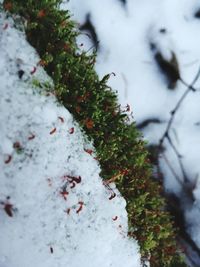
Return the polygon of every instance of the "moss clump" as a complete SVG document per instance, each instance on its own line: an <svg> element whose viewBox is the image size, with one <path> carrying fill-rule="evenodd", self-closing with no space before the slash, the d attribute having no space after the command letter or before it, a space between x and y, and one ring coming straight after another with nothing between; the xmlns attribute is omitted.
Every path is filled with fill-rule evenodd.
<svg viewBox="0 0 200 267"><path fill-rule="evenodd" d="M137 239L140 243L141 251L143 257L150 257L151 266L155 267L168 266L172 266L175 261L177 267L182 265L182 259L178 254L175 239L175 235L169 214L164 209L164 201L160 196L161 187L154 181L150 178L151 172L151 167L148 161L147 153L144 147L144 143L135 127L134 123L130 124L127 123L129 119L125 112L121 111L117 102L117 95L106 85L109 75L107 75L100 81L94 69L95 55L88 55L84 52L80 52L76 45L75 39L78 33L75 29L75 25L70 19L69 12L59 10L60 0L26 0L6 0L3 5L5 10L9 12L18 14L26 19L26 32L28 40L37 50L41 58L41 63L47 72L52 78L55 84L55 89L57 97L74 116L87 134L89 138L93 140L97 152L97 156L102 169L102 177L106 180L115 180L120 191L127 202L127 209L129 217L129 235Z"/></svg>

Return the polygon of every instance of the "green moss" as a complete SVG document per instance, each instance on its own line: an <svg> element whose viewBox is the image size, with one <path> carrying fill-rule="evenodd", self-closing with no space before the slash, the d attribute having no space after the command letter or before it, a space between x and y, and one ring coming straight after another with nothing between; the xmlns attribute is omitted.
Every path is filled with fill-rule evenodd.
<svg viewBox="0 0 200 267"><path fill-rule="evenodd" d="M150 261L152 267L171 266L185 266L177 251L175 237L175 232L169 215L164 209L165 204L163 199L160 197L161 187L154 181L150 178L151 174L151 167L149 163L144 143L135 127L135 123L128 123L129 119L125 112L121 111L117 101L117 95L108 87L107 82L110 75L107 75L100 81L94 69L95 59L95 55L88 55L84 52L80 52L76 44L75 39L78 33L73 22L70 19L69 12L59 10L60 0L12 0L8 1L4 1L4 9L9 12L18 14L26 19L26 32L28 40L36 49L42 59L40 63L52 78L54 82L56 94L58 98L73 115L80 124L88 136L94 143L102 170L101 176L105 179L115 180L121 193L127 201L127 208L129 219L129 235L137 239L140 245L143 258L151 256Z"/></svg>

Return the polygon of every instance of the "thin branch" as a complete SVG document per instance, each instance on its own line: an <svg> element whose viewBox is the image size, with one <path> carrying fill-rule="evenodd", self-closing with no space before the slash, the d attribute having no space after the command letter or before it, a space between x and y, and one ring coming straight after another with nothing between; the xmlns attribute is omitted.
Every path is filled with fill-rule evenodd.
<svg viewBox="0 0 200 267"><path fill-rule="evenodd" d="M194 79L190 85L188 85L181 77L180 80L187 88L186 90L181 97L177 103L174 109L170 112L171 114L171 116L168 123L165 131L163 135L160 140L159 145L159 147L161 147L165 139L169 134L169 132L175 117L177 111L180 107L182 103L186 97L189 93L191 91L195 92L197 90L194 87L195 84L200 76L200 67Z"/></svg>
<svg viewBox="0 0 200 267"><path fill-rule="evenodd" d="M189 180L185 171L184 166L181 159L182 159L182 156L181 155L172 141L172 140L169 133L176 114L181 105L188 94L192 91L192 92L196 92L198 90L194 88L195 83L196 83L200 76L200 66L199 69L191 84L190 85L185 82L181 77L180 80L187 88L186 90L181 97L174 108L170 113L171 113L171 116L169 120L165 131L164 132L164 133L160 140L159 145L158 147L160 151L160 155L163 155L165 161L176 179L179 182L183 189L184 191L185 185L185 184L189 182ZM162 151L162 146L165 139L167 139L175 154L178 160L179 164L182 174L183 179L180 178L172 167L166 156Z"/></svg>
<svg viewBox="0 0 200 267"><path fill-rule="evenodd" d="M194 79L190 85L185 82L181 77L180 80L187 88L185 92L182 95L174 108L170 113L171 113L171 115L163 135L162 136L159 142L159 143L158 147L160 152L160 156L162 156L172 174L173 174L175 178L182 188L184 194L186 198L188 198L192 204L194 200L193 193L194 186L190 180L187 176L182 160L182 155L181 155L176 147L173 142L170 135L170 130L172 126L175 116L178 110L185 99L190 92L195 92L199 90L195 88L194 89L195 82L196 83L200 76L200 67ZM178 160L179 165L183 176L179 177L179 176L169 161L166 155L162 150L163 144L166 138L167 142L168 141ZM185 223L184 220L181 224L178 225L180 229L180 234L182 238L191 249L196 253L199 258L200 256L200 249L192 239L187 232ZM186 251L186 255L191 262L193 262L193 258L190 256L190 252ZM184 214L184 211L179 207L181 214ZM176 219L177 217L179 222L179 219L178 215L180 216L175 213ZM158 170L160 169L160 165L158 160ZM174 205L170 203L168 203L172 206ZM194 262L194 266L196 266L195 264Z"/></svg>
<svg viewBox="0 0 200 267"><path fill-rule="evenodd" d="M182 181L173 168L170 163L168 159L165 154L164 152L162 155L167 165L174 176L181 186L183 185L183 182Z"/></svg>
<svg viewBox="0 0 200 267"><path fill-rule="evenodd" d="M188 182L189 180L186 173L181 159L182 157L182 156L177 149L172 141L171 137L168 135L167 134L167 139L169 142L172 148L178 159L179 164L182 174L184 183ZM184 187L184 184L183 185Z"/></svg>

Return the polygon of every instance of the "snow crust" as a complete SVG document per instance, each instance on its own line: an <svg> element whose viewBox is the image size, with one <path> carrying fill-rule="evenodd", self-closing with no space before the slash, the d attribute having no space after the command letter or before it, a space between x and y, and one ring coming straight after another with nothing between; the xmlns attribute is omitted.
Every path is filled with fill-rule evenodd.
<svg viewBox="0 0 200 267"><path fill-rule="evenodd" d="M112 183L109 189L105 187L99 175L100 168L95 157L95 152L87 153L90 149L94 151L92 144L88 142L69 112L57 102L53 94L53 83L38 64L40 59L32 47L27 43L24 33L16 29L12 20L2 13L0 17L0 141L0 267L60 267L64 266L77 267L123 267L140 267L140 260L139 249L136 241L127 237L127 213L125 209L126 203ZM49 84L46 92L34 85L36 80L42 85ZM114 192L116 193L116 197L112 198Z"/></svg>
<svg viewBox="0 0 200 267"><path fill-rule="evenodd" d="M100 44L96 69L101 77L106 73L114 72L117 77L111 76L109 82L110 86L118 92L119 102L122 106L131 105L135 120L138 124L147 119L152 118L159 118L162 123L151 123L143 129L144 137L152 144L157 144L165 131L170 117L170 113L187 88L179 80L174 90L169 90L165 80L155 61L154 56L148 43L154 42L165 59L170 60L172 52L176 54L182 79L189 84L192 82L200 66L200 39L199 35L200 19L195 17L195 13L200 10L200 4L198 0L139 0L127 0L127 5L122 5L120 0L84 0L74 0L67 3L63 3L62 8L70 9L74 19L83 24L87 13L90 13ZM161 157L160 163L165 176L164 182L166 190L177 195L182 202L189 233L200 248L200 184L199 180L200 166L199 162L200 156L200 91L200 79L195 84L197 92L189 94L178 111L169 134L180 155L187 176L191 194L194 199L193 203L186 203L183 192L183 185L187 187L176 156L168 141L164 142L166 156L168 163ZM85 51L91 46L91 42L85 37ZM172 168L180 178L179 182L175 176ZM78 45L83 40L77 39Z"/></svg>

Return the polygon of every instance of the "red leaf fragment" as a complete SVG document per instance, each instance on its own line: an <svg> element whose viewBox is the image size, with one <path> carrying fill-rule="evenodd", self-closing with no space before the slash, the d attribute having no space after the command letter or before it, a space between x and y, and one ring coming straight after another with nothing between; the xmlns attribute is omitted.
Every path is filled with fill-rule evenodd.
<svg viewBox="0 0 200 267"><path fill-rule="evenodd" d="M126 106L126 112L129 112L130 110L130 105L128 103Z"/></svg>
<svg viewBox="0 0 200 267"><path fill-rule="evenodd" d="M72 185L70 187L71 189L75 187L76 186L75 182L72 182Z"/></svg>
<svg viewBox="0 0 200 267"><path fill-rule="evenodd" d="M78 185L80 183L82 179L81 176L75 176L65 175L61 178L64 180L66 180L72 185L70 187L71 189L75 187L77 183Z"/></svg>
<svg viewBox="0 0 200 267"><path fill-rule="evenodd" d="M37 68L34 66L32 71L29 73L32 75L35 73Z"/></svg>
<svg viewBox="0 0 200 267"><path fill-rule="evenodd" d="M94 150L88 149L84 149L84 151L88 153L90 155L92 155L93 151Z"/></svg>
<svg viewBox="0 0 200 267"><path fill-rule="evenodd" d="M70 134L73 134L74 132L74 127L72 127L69 131Z"/></svg>
<svg viewBox="0 0 200 267"><path fill-rule="evenodd" d="M63 124L64 122L64 118L59 116L58 118Z"/></svg>
<svg viewBox="0 0 200 267"><path fill-rule="evenodd" d="M36 137L35 136L32 132L31 134L28 138L28 140L32 140Z"/></svg>
<svg viewBox="0 0 200 267"><path fill-rule="evenodd" d="M5 203L4 205L4 209L6 213L9 217L13 217L13 205L9 203Z"/></svg>
<svg viewBox="0 0 200 267"><path fill-rule="evenodd" d="M111 200L116 197L116 193L112 192L111 197L110 195L109 200Z"/></svg>
<svg viewBox="0 0 200 267"><path fill-rule="evenodd" d="M84 202L80 201L77 203L81 206L76 210L76 212L78 215L79 213L82 209L84 204Z"/></svg>
<svg viewBox="0 0 200 267"><path fill-rule="evenodd" d="M116 216L111 219L114 221L116 221L118 218L118 216Z"/></svg>
<svg viewBox="0 0 200 267"><path fill-rule="evenodd" d="M43 9L39 11L37 15L38 18L41 18L46 16L46 13L44 9Z"/></svg>
<svg viewBox="0 0 200 267"><path fill-rule="evenodd" d="M93 120L92 120L88 118L88 119L85 120L85 124L87 128L88 129L92 129L94 127L94 123Z"/></svg>
<svg viewBox="0 0 200 267"><path fill-rule="evenodd" d="M6 30L8 27L8 23L5 23L4 27L3 25L3 30Z"/></svg>
<svg viewBox="0 0 200 267"><path fill-rule="evenodd" d="M67 200L67 195L70 194L66 191L60 191L61 196L65 199L63 200Z"/></svg>
<svg viewBox="0 0 200 267"><path fill-rule="evenodd" d="M50 135L54 134L56 132L56 128L54 128L50 131Z"/></svg>
<svg viewBox="0 0 200 267"><path fill-rule="evenodd" d="M41 59L37 64L37 66L43 66L43 67L49 64L44 60Z"/></svg>
<svg viewBox="0 0 200 267"><path fill-rule="evenodd" d="M75 183L80 183L82 179L81 180L81 176L77 176L79 177L69 177L73 179L73 181L77 182Z"/></svg>
<svg viewBox="0 0 200 267"><path fill-rule="evenodd" d="M69 207L66 211L66 212L69 216L71 210Z"/></svg>
<svg viewBox="0 0 200 267"><path fill-rule="evenodd" d="M22 148L21 147L20 141L19 143L18 141L13 144L13 148L18 149Z"/></svg>
<svg viewBox="0 0 200 267"><path fill-rule="evenodd" d="M76 183L80 183L82 179L81 176L76 176L78 177L74 176L67 176L67 178L69 181L70 182L74 182L75 180Z"/></svg>
<svg viewBox="0 0 200 267"><path fill-rule="evenodd" d="M122 175L128 175L129 174L129 170L127 169L125 169L120 172Z"/></svg>
<svg viewBox="0 0 200 267"><path fill-rule="evenodd" d="M7 158L4 162L6 164L7 164L11 162L12 158L11 154L10 156L9 154Z"/></svg>

